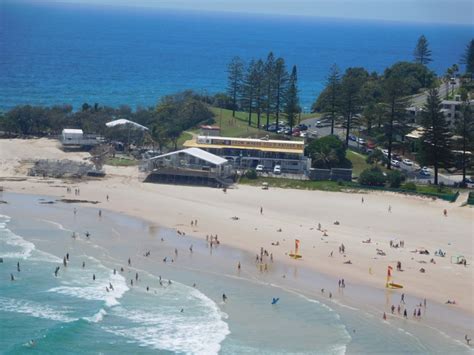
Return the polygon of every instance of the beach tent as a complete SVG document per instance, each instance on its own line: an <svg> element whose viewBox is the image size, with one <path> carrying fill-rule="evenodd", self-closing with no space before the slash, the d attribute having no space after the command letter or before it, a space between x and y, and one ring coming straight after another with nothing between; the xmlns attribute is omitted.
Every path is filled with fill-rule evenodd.
<svg viewBox="0 0 474 355"><path fill-rule="evenodd" d="M462 255L455 255L457 256L452 256L451 259L451 263L458 264L459 264L466 258Z"/></svg>
<svg viewBox="0 0 474 355"><path fill-rule="evenodd" d="M113 127L124 125L124 126L128 125L143 130L149 130L148 128L135 122L125 119L116 119L118 120L111 121L106 123L106 126L110 128Z"/></svg>

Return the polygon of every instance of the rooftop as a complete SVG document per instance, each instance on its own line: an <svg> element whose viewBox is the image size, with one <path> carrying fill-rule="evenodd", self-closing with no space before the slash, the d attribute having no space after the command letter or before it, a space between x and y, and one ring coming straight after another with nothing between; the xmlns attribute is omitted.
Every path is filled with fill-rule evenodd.
<svg viewBox="0 0 474 355"><path fill-rule="evenodd" d="M154 157L148 160L153 160L181 153L189 154L190 155L208 162L215 165L221 165L228 162L227 160L218 156L208 152L201 149L192 147L193 148L188 148L168 153Z"/></svg>

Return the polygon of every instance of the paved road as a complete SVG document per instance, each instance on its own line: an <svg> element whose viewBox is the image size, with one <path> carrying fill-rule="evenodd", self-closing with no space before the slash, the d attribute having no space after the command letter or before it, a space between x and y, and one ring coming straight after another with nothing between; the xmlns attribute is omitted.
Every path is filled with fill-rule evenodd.
<svg viewBox="0 0 474 355"><path fill-rule="evenodd" d="M411 101L411 105L417 107L423 107L426 102L427 96L427 90L422 93L417 95L412 96ZM444 99L446 95L447 88L445 83L444 83L439 86L438 91L439 89L439 98ZM460 80L456 79L454 86L454 90L455 89L459 88L460 84ZM449 92L453 89L453 85L450 84L448 88Z"/></svg>

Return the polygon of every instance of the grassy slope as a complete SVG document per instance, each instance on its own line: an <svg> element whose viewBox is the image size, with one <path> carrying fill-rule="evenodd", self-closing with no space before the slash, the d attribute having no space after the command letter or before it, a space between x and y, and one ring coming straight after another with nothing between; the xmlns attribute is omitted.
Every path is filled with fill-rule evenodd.
<svg viewBox="0 0 474 355"><path fill-rule="evenodd" d="M132 159L127 158L115 157L116 158L111 158L107 159L105 163L106 165L117 166L134 166L139 164L139 161Z"/></svg>

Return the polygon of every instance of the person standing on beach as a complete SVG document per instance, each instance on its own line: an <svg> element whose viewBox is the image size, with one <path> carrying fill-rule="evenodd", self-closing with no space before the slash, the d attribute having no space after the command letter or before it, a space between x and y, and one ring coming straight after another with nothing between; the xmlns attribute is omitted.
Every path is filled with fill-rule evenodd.
<svg viewBox="0 0 474 355"><path fill-rule="evenodd" d="M242 263L238 262L238 266L237 267L240 272L241 269L241 264Z"/></svg>
<svg viewBox="0 0 474 355"><path fill-rule="evenodd" d="M403 292L402 294L401 297L401 303L405 304L405 299L404 301L405 296Z"/></svg>
<svg viewBox="0 0 474 355"><path fill-rule="evenodd" d="M262 216L263 212L263 207L260 207L260 213Z"/></svg>
<svg viewBox="0 0 474 355"><path fill-rule="evenodd" d="M107 193L106 197L107 203L109 200L109 195Z"/></svg>
<svg viewBox="0 0 474 355"><path fill-rule="evenodd" d="M364 197L361 198L361 203L364 204Z"/></svg>
<svg viewBox="0 0 474 355"><path fill-rule="evenodd" d="M227 298L226 294L224 293L222 296L223 302L226 302Z"/></svg>
<svg viewBox="0 0 474 355"><path fill-rule="evenodd" d="M128 266L131 266L131 260L132 259L128 258Z"/></svg>
<svg viewBox="0 0 474 355"><path fill-rule="evenodd" d="M407 314L407 310L405 308L404 312L403 316L405 317L403 318L408 318Z"/></svg>
<svg viewBox="0 0 474 355"><path fill-rule="evenodd" d="M447 217L447 211L445 208L443 211L444 216Z"/></svg>
<svg viewBox="0 0 474 355"><path fill-rule="evenodd" d="M391 213L392 209L391 205L389 205L388 208L388 212Z"/></svg>

